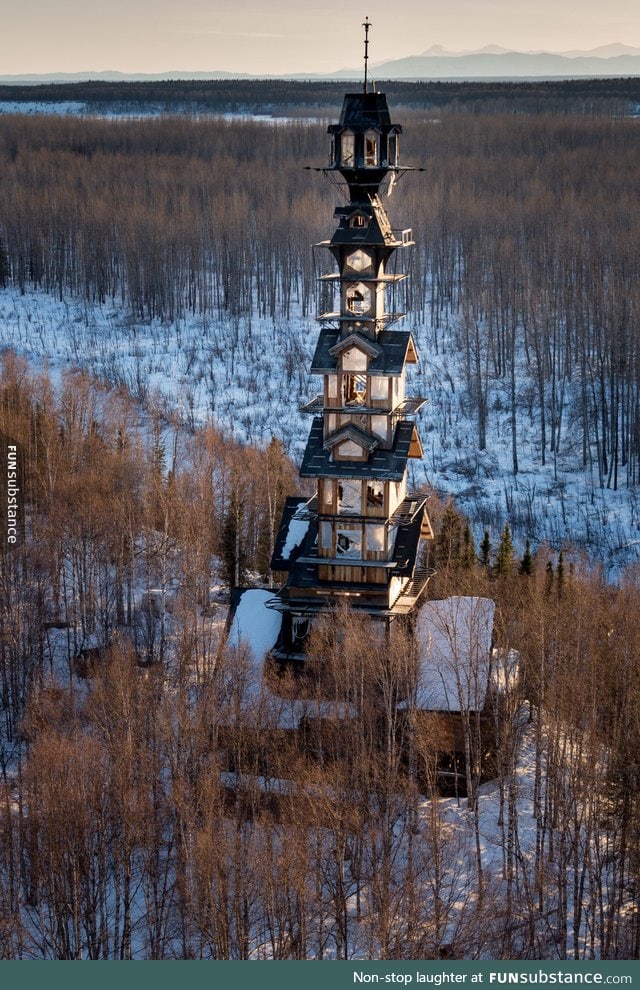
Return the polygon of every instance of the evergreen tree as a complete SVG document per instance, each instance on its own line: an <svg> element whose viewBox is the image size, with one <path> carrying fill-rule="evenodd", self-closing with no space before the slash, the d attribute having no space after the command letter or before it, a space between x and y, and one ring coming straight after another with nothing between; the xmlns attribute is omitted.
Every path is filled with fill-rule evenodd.
<svg viewBox="0 0 640 990"><path fill-rule="evenodd" d="M527 538L525 546L525 551L519 567L519 574L525 576L530 576L533 572L533 559L530 548L530 542Z"/></svg>
<svg viewBox="0 0 640 990"><path fill-rule="evenodd" d="M487 568L489 567L490 555L492 547L489 531L485 529L483 539L480 546L480 562L483 567Z"/></svg>
<svg viewBox="0 0 640 990"><path fill-rule="evenodd" d="M551 592L553 586L554 580L554 570L553 565L551 560L548 560L545 570L546 574L545 587L545 594L548 596Z"/></svg>
<svg viewBox="0 0 640 990"><path fill-rule="evenodd" d="M511 535L509 523L507 522L502 530L500 542L496 558L495 573L495 577L506 577L511 573L513 566L515 553Z"/></svg>
<svg viewBox="0 0 640 990"><path fill-rule="evenodd" d="M462 565L464 569L470 569L474 566L476 558L475 550L475 546L472 533L468 522L467 522L464 529L462 551Z"/></svg>
<svg viewBox="0 0 640 990"><path fill-rule="evenodd" d="M557 590L558 598L562 597L564 586L564 567L563 552L561 549L558 556L557 573Z"/></svg>

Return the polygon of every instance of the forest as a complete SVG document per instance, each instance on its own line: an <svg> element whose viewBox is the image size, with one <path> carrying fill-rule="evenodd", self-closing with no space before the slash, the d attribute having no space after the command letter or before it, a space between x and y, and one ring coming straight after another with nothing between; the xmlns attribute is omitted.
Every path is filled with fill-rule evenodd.
<svg viewBox="0 0 640 990"><path fill-rule="evenodd" d="M337 190L304 169L323 165L324 127L304 119L277 124L180 116L145 119L52 118L0 115L0 286L7 299L41 298L123 313L115 331L122 351L139 348L145 326L159 332L165 352L191 326L199 339L181 348L184 392L200 371L204 344L226 364L206 380L211 407L201 415L171 405L150 385L155 365L135 379L87 370L102 341L86 320L65 326L75 360L57 361L48 336L18 355L6 344L0 362L0 436L18 446L23 493L20 541L0 556L0 958L34 959L637 958L640 953L640 622L638 564L621 567L612 583L597 560L566 538L548 546L526 514L484 527L435 490L428 503L436 534L424 563L435 570L428 597L479 596L496 602L496 662L517 654L521 676L496 716L492 780L453 797L435 795L435 753L415 746L406 772L415 676L411 647L400 635L392 649L375 642L355 615L339 615L316 635L312 650L326 697L354 712L310 759L282 747L282 777L265 777L261 747L246 751L247 734L277 731L272 714L246 687L250 657L224 640L229 590L277 581L268 567L283 499L300 490L292 445L274 434L242 442L214 416L244 365L260 361L260 349L283 350L286 371L276 393L257 376L249 388L281 418L308 385L305 363L314 340L319 265L309 247L328 232ZM476 487L500 417L512 479L521 474L523 415L536 427L535 464L561 475L568 458L576 458L596 493L635 492L640 481L640 371L638 353L637 119L557 108L557 112L434 112L431 107L403 113L402 159L423 172L403 176L390 205L416 238L410 273L396 300L449 391L434 391L432 418L454 436L453 397L467 410L472 431L450 442ZM241 796L230 786L220 753L241 767L255 760ZM287 334L293 323L302 326L303 342ZM393 701L408 698L403 718Z"/></svg>
<svg viewBox="0 0 640 990"><path fill-rule="evenodd" d="M224 643L224 597L210 585L212 558L222 563L222 588L235 580L240 533L246 569L262 569L283 495L295 486L293 467L277 447L242 450L208 428L177 430L169 464L158 442L157 424L141 421L138 404L77 372L66 375L60 389L7 354L0 376L0 429L19 443L28 502L22 541L2 554L0 628L2 720L0 827L0 957L60 959L473 958L636 958L640 949L640 721L638 569L614 588L590 562L553 564L544 549L517 557L506 526L499 545L474 547L467 523L451 503L430 502L437 536L430 550L433 599L455 594L490 597L497 603L495 642L498 658L518 650L521 676L496 717L497 746L489 785L473 779L464 796L432 800L436 753L426 744L414 750L412 773L401 759L412 726L393 701L412 678L412 647L403 637L377 643L358 616L337 614L312 642L313 663L322 671L322 699L349 706L356 715L328 732L312 762L280 741L275 777L264 778L262 749L246 742L277 731L277 715L248 689L246 654ZM247 774L241 795L231 788L221 754Z"/></svg>
<svg viewBox="0 0 640 990"><path fill-rule="evenodd" d="M310 112L329 116L340 103L345 88L354 85L345 81L266 79L241 79L197 80L45 82L37 84L0 83L0 100L51 103L68 101L85 104L87 113L123 112L154 113L273 113L308 116ZM640 83L636 77L627 78L507 81L376 81L376 86L388 94L391 105L423 111L443 110L449 113L587 113L593 115L623 115L635 112L640 100Z"/></svg>
<svg viewBox="0 0 640 990"><path fill-rule="evenodd" d="M411 117L406 121L403 160L425 172L403 179L401 210L411 223L417 245L404 297L397 300L435 355L455 355L465 392L464 403L475 424L474 447L486 450L492 388L499 387L509 416L512 474L519 471L519 409L537 424L537 464L542 468L570 453L599 488L635 487L640 480L640 367L638 357L638 222L635 202L638 132L637 120L535 114L524 116L445 115L437 121ZM0 287L35 288L62 298L79 298L94 304L117 303L135 319L171 322L191 316L236 321L224 350L239 346L238 320L256 315L281 326L293 316L315 315L317 270L309 247L326 233L336 190L303 171L321 165L322 128L305 122L270 127L260 123L161 117L136 121L0 116L0 158L4 179L0 193Z"/></svg>

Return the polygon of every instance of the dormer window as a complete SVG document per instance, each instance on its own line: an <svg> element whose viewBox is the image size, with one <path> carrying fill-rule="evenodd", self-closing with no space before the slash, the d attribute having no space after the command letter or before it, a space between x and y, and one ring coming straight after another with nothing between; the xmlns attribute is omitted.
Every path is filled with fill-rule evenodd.
<svg viewBox="0 0 640 990"><path fill-rule="evenodd" d="M370 130L365 133L364 148L364 162L365 166L374 167L379 164L378 147L378 135L376 131Z"/></svg>
<svg viewBox="0 0 640 990"><path fill-rule="evenodd" d="M364 228L368 225L369 221L367 217L362 214L358 213L351 217L350 222L350 226L353 228Z"/></svg>
<svg viewBox="0 0 640 990"><path fill-rule="evenodd" d="M341 166L353 167L355 156L355 137L353 132L347 130L342 133L341 138Z"/></svg>
<svg viewBox="0 0 640 990"><path fill-rule="evenodd" d="M342 353L342 370L352 372L365 372L367 369L367 356L359 347L351 347Z"/></svg>

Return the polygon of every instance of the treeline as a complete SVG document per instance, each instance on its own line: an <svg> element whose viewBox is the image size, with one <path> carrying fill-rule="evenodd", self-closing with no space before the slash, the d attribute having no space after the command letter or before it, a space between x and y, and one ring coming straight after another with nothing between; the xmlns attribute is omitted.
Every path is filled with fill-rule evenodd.
<svg viewBox="0 0 640 990"><path fill-rule="evenodd" d="M406 296L397 302L427 326L416 326L420 342L454 357L465 383L465 404L477 422L476 446L483 451L498 388L501 408L509 411L513 473L519 470L518 422L523 413L538 423L540 464L568 456L581 463L599 486L636 485L640 479L640 373L638 359L638 216L634 205L637 174L638 121L568 116L444 116L437 122L405 120L403 159L426 169L426 175L406 177L402 184L401 218L412 225L418 245ZM273 320L314 313L315 275L331 266L322 258L315 272L309 245L330 233L335 189L301 170L303 165L322 163L325 138L321 127L302 123L273 126L247 122L198 121L186 118L121 121L5 117L0 119L0 285L35 288L96 303L120 302L139 319L175 320L189 314L236 320L256 314Z"/></svg>
<svg viewBox="0 0 640 990"><path fill-rule="evenodd" d="M305 109L327 113L340 104L344 90L359 84L342 81L315 81L235 79L197 80L95 81L0 85L0 100L55 102L69 101L86 103L88 111L101 112L126 108L143 112L160 108L165 112L230 113L299 113ZM640 102L640 81L635 77L628 78L514 81L376 81L376 87L387 92L394 106L453 112L496 113L556 113L623 114L631 112Z"/></svg>

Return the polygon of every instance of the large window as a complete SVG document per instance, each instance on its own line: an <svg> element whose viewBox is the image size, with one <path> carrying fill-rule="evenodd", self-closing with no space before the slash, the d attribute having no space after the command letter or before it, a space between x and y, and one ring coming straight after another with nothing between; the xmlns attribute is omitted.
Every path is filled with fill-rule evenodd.
<svg viewBox="0 0 640 990"><path fill-rule="evenodd" d="M346 262L349 268L356 272L360 272L370 267L371 263L371 257L364 251L359 249L347 256Z"/></svg>
<svg viewBox="0 0 640 990"><path fill-rule="evenodd" d="M344 131L341 136L341 164L344 166L353 167L354 164L355 148L354 134L349 131Z"/></svg>
<svg viewBox="0 0 640 990"><path fill-rule="evenodd" d="M366 526L366 547L368 551L381 552L385 550L385 527L382 525L378 525L374 526Z"/></svg>
<svg viewBox="0 0 640 990"><path fill-rule="evenodd" d="M384 482L376 480L367 481L366 498L367 508L382 508L384 504Z"/></svg>
<svg viewBox="0 0 640 990"><path fill-rule="evenodd" d="M372 376L370 380L371 388L371 395L372 399L380 400L384 400L388 399L389 393L389 379L383 376Z"/></svg>
<svg viewBox="0 0 640 990"><path fill-rule="evenodd" d="M336 556L349 559L362 559L362 530L339 528L336 532Z"/></svg>
<svg viewBox="0 0 640 990"><path fill-rule="evenodd" d="M366 404L367 398L367 375L350 374L344 376L343 387L343 404L346 406L362 406Z"/></svg>
<svg viewBox="0 0 640 990"><path fill-rule="evenodd" d="M349 285L346 290L346 305L348 310L355 315L365 315L370 311L371 305L371 289L361 282L354 285Z"/></svg>
<svg viewBox="0 0 640 990"><path fill-rule="evenodd" d="M367 131L365 134L365 166L376 166L378 163L378 134L374 131Z"/></svg>
<svg viewBox="0 0 640 990"><path fill-rule="evenodd" d="M343 514L354 514L359 515L362 511L362 483L358 480L341 480L338 485L339 503L339 512Z"/></svg>

